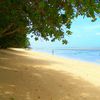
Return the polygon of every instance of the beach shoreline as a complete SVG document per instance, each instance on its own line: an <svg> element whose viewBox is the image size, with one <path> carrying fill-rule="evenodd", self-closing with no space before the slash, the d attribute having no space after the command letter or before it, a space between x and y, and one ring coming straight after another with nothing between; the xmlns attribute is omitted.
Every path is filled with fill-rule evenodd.
<svg viewBox="0 0 100 100"><path fill-rule="evenodd" d="M5 100L7 100L5 98L13 96L17 98L15 99L22 100L20 99L31 100L57 100L84 100L85 97L85 100L100 100L100 95L99 97L100 91L100 65L98 64L71 59L63 58L45 53L38 52L34 52L30 50L21 49L11 48L13 49L5 50L0 50L0 91L1 97ZM31 98L29 99L24 99L26 98Z"/></svg>
<svg viewBox="0 0 100 100"><path fill-rule="evenodd" d="M85 49L87 50L82 49L84 50L78 49L70 49L72 50L68 49L43 49L42 51L42 48L38 50L39 49L33 49L35 48L31 49L33 48L30 49L34 52L38 52L45 53L60 57L61 58L65 58L70 59L77 60L85 62L95 63L96 64L100 64L100 58L99 54L100 50L93 50L91 49L92 50Z"/></svg>

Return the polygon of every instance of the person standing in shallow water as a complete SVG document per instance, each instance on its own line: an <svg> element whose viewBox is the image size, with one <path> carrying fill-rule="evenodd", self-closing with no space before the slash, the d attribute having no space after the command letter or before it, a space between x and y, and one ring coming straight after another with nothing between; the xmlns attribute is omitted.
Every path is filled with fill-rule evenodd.
<svg viewBox="0 0 100 100"><path fill-rule="evenodd" d="M52 55L54 55L54 48L52 51Z"/></svg>

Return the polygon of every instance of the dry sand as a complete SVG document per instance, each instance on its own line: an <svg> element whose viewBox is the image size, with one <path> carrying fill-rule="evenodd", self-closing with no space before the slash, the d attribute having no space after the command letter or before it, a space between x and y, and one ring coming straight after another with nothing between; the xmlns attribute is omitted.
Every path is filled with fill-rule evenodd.
<svg viewBox="0 0 100 100"><path fill-rule="evenodd" d="M77 60L60 58L58 57L43 53L32 52L28 50L18 49L13 49L15 48L8 50L0 50L0 100L13 100L14 97L14 100L100 100L100 65L95 64L86 62L82 62Z"/></svg>

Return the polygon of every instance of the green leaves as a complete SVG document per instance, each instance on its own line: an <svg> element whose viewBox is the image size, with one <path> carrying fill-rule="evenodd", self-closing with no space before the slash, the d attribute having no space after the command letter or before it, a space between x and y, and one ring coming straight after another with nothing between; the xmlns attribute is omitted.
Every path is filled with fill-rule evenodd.
<svg viewBox="0 0 100 100"><path fill-rule="evenodd" d="M44 8L45 7L45 3L44 0L41 0L39 3L39 8Z"/></svg>
<svg viewBox="0 0 100 100"><path fill-rule="evenodd" d="M68 30L65 32L69 35L72 35L72 32L69 30Z"/></svg>
<svg viewBox="0 0 100 100"><path fill-rule="evenodd" d="M92 18L91 22L92 21L95 21L97 16L100 16L100 1L96 2L96 0L4 0L4 1L2 0L2 2L0 2L0 34L4 34L3 35L4 38L5 37L7 33L5 33L4 30L12 23L14 23L14 26L9 30L12 30L13 30L13 34L8 34L10 35L18 34L22 35L23 33L26 34L30 33L32 32L35 38L35 40L38 40L39 35L40 36L46 40L48 40L48 37L50 37L52 41L56 40L57 39L61 41L62 41L63 44L66 44L67 42L65 38L64 38L66 34L65 33L61 28L64 24L66 27L67 32L66 30L67 35L71 35L72 33L70 29L71 28L72 20L80 15L82 16L86 16ZM18 28L19 30L17 34L14 30L14 28L15 29ZM6 32L10 31L8 30ZM0 35L1 37L2 35Z"/></svg>
<svg viewBox="0 0 100 100"><path fill-rule="evenodd" d="M38 39L38 37L35 37L36 42Z"/></svg>
<svg viewBox="0 0 100 100"><path fill-rule="evenodd" d="M63 44L67 44L69 42L66 40L62 40L62 41Z"/></svg>

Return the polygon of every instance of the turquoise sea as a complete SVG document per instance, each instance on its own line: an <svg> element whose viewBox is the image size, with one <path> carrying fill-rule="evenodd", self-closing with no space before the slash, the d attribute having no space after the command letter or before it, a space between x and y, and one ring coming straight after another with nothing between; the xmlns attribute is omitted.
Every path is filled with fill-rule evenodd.
<svg viewBox="0 0 100 100"><path fill-rule="evenodd" d="M32 50L43 52L49 53L50 54L55 55L66 58L71 58L80 60L90 62L96 63L100 64L100 50L84 50L76 49L78 50L72 49L73 50L65 49L45 49L41 48L43 49L34 49Z"/></svg>

